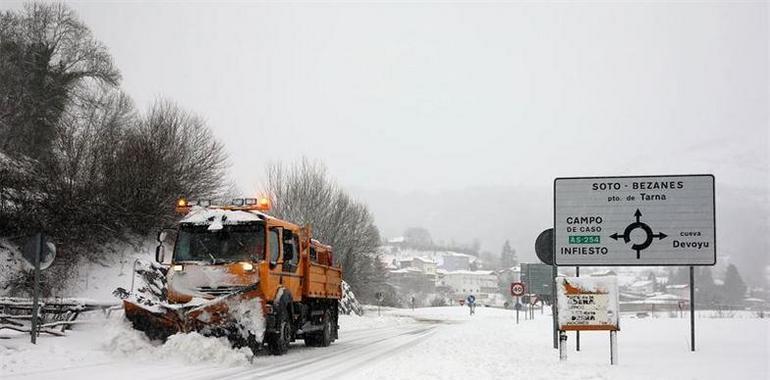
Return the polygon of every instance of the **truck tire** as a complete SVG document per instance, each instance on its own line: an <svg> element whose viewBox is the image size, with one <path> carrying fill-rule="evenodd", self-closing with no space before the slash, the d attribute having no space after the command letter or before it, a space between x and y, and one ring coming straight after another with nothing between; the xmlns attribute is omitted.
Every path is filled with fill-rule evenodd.
<svg viewBox="0 0 770 380"><path fill-rule="evenodd" d="M328 347L332 343L333 339L333 328L332 323L331 314L328 310L324 313L323 322L323 328L318 336L318 346L324 347Z"/></svg>
<svg viewBox="0 0 770 380"><path fill-rule="evenodd" d="M267 338L267 343L269 352L274 355L284 355L288 350L292 335L292 329L288 313L289 312L285 311L279 314L279 318L277 322L277 332L270 333Z"/></svg>
<svg viewBox="0 0 770 380"><path fill-rule="evenodd" d="M304 335L305 345L311 347L328 347L334 339L334 324L331 318L331 314L327 309L322 318L322 328L319 332L309 333Z"/></svg>

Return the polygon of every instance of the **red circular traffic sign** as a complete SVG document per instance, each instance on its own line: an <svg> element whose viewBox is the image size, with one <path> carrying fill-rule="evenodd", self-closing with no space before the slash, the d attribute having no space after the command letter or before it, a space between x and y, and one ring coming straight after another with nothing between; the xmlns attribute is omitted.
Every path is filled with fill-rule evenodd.
<svg viewBox="0 0 770 380"><path fill-rule="evenodd" d="M525 291L525 287L523 283L519 282L515 282L511 284L510 290L512 295L515 296L519 296L523 295Z"/></svg>

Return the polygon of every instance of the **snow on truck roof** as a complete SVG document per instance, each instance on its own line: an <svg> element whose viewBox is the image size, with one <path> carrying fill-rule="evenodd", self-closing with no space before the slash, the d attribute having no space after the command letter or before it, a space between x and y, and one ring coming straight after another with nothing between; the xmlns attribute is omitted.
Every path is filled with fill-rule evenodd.
<svg viewBox="0 0 770 380"><path fill-rule="evenodd" d="M293 226L299 228L297 225L271 216L257 210L249 209L233 209L216 206L200 207L202 206L191 206L189 212L178 222L181 224L190 224L203 226L208 225L208 230L214 231L222 229L224 225L235 225L245 223L270 220L284 226ZM311 239L311 243L323 249L332 250L331 246L323 243L315 239Z"/></svg>
<svg viewBox="0 0 770 380"><path fill-rule="evenodd" d="M231 225L265 220L268 216L260 212L252 210L233 210L217 208L205 208L198 206L193 206L190 211L180 222L198 225L209 225L209 230L217 230L222 229L223 225Z"/></svg>

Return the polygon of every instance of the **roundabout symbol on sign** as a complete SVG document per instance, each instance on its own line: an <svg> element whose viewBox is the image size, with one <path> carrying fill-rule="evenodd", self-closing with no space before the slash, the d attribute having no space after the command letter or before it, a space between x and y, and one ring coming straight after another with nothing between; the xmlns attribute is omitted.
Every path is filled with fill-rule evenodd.
<svg viewBox="0 0 770 380"><path fill-rule="evenodd" d="M637 259L640 259L640 252L650 246L653 242L653 238L657 238L661 240L668 236L661 232L655 234L649 225L640 221L642 214L638 208L634 214L636 221L628 225L625 229L623 235L616 233L613 234L609 237L615 240L622 238L627 245L631 240L631 232L636 229L642 229L645 234L645 239L641 244L634 243L631 247L631 249L636 251Z"/></svg>

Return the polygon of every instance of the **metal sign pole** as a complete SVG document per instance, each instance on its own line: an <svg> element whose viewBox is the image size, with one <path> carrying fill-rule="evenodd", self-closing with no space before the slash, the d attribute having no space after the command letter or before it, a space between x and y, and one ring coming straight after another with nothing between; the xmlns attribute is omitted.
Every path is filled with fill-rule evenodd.
<svg viewBox="0 0 770 380"><path fill-rule="evenodd" d="M535 317L534 318L535 312L534 313L535 308L535 305L531 300L530 305L530 318L532 321ZM532 301L532 298L531 299Z"/></svg>
<svg viewBox="0 0 770 380"><path fill-rule="evenodd" d="M519 302L520 298L518 295L516 298L516 303L515 307L516 311L516 323L519 324L519 318L520 300Z"/></svg>
<svg viewBox="0 0 770 380"><path fill-rule="evenodd" d="M610 357L611 365L617 365L618 363L617 339L617 331L611 329L610 334Z"/></svg>
<svg viewBox="0 0 770 380"><path fill-rule="evenodd" d="M35 237L35 249L34 272L34 287L32 311L31 326L31 343L36 345L36 340L39 321L38 320L39 295L40 289L40 261L42 245L42 233L37 233Z"/></svg>
<svg viewBox="0 0 770 380"><path fill-rule="evenodd" d="M576 351L580 351L580 331L576 331ZM576 277L580 277L580 267L578 266L576 266Z"/></svg>
<svg viewBox="0 0 770 380"><path fill-rule="evenodd" d="M553 336L553 348L558 350L559 346L559 340L558 317L558 309L556 304L557 299L556 290L557 287L556 282L556 278L558 274L558 270L555 264L552 267L552 276L553 280L552 295L552 302Z"/></svg>
<svg viewBox="0 0 770 380"><path fill-rule="evenodd" d="M564 331L559 331L559 353L560 361L566 361L567 359L567 333Z"/></svg>
<svg viewBox="0 0 770 380"><path fill-rule="evenodd" d="M691 341L691 351L695 352L695 298L694 293L695 295L694 286L694 267L690 266L689 270L690 278L690 285L689 283L690 291L690 319Z"/></svg>

